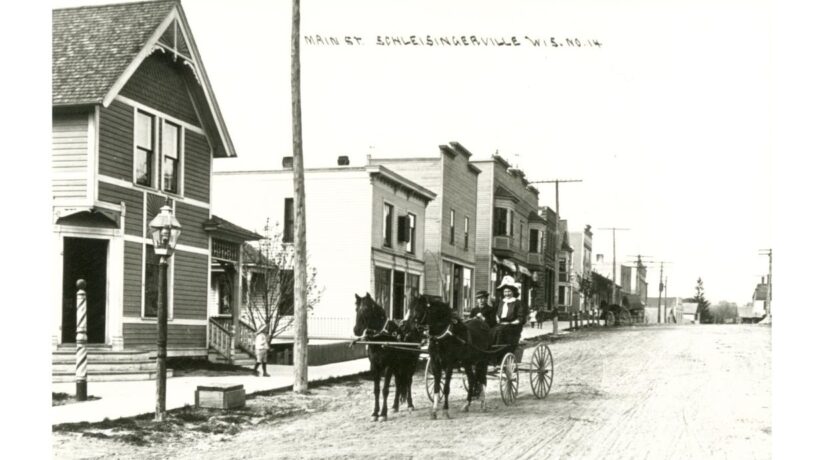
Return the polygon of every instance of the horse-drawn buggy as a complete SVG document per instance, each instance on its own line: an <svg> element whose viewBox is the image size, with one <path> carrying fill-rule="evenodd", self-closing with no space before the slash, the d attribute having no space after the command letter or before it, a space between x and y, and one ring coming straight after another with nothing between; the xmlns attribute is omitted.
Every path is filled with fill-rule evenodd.
<svg viewBox="0 0 824 460"><path fill-rule="evenodd" d="M520 386L520 373L527 373L533 395L538 399L542 399L547 396L552 386L554 375L554 363L550 348L544 343L539 343L532 352L529 362L521 362L524 350L522 345L492 345L488 351L490 355L490 363L499 363L484 370L488 376L498 380L500 396L505 405L513 405L518 395ZM430 356L426 361L425 374L427 395L430 401L434 403L434 392L435 376L433 370L432 358ZM470 386L465 374L462 379L464 389L470 392Z"/></svg>
<svg viewBox="0 0 824 460"><path fill-rule="evenodd" d="M425 368L425 384L427 395L432 403L432 418L437 418L437 412L442 399L444 416L448 417L450 384L454 370L461 372L467 397L463 410L467 412L472 401L477 398L484 409L487 377L497 379L501 397L505 405L513 405L519 393L521 372L528 374L531 388L536 398L543 399L549 394L554 376L554 365L551 351L545 343L538 344L531 352L528 362L521 362L524 350L517 340L500 344L493 343L493 337L487 324L481 319L463 320L455 317L449 306L436 297L423 295L413 299L407 317L399 324L387 319L383 308L367 293L364 297L356 296L357 317L354 332L359 338L355 343L367 344L374 385L375 405L373 420L385 421L387 414L387 402L391 378L395 376L396 388L393 410L398 411L399 403L405 400L410 410L414 408L411 395L411 381L421 354L428 355ZM381 392L383 396L383 407L379 404ZM381 391L381 378L385 382Z"/></svg>

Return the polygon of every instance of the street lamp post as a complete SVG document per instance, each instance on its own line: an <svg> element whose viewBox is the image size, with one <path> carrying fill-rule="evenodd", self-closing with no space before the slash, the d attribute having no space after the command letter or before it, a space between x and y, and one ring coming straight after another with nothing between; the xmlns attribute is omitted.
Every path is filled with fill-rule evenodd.
<svg viewBox="0 0 824 460"><path fill-rule="evenodd" d="M149 228L153 241L155 254L159 256L158 273L157 327L157 339L156 402L155 421L163 421L165 416L166 390L167 321L167 278L168 258L172 256L179 236L181 232L181 226L172 213L171 207L167 204L160 208L160 213L150 222Z"/></svg>

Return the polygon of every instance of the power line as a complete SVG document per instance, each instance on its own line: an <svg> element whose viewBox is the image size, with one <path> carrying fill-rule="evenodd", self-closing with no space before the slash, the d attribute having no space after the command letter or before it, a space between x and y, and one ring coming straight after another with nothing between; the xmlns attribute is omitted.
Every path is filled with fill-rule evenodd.
<svg viewBox="0 0 824 460"><path fill-rule="evenodd" d="M555 217L556 253L554 267L554 275L553 298L554 306L557 310L558 305L559 277L559 255L561 247L560 234L560 217L559 194L559 184L564 183L583 182L583 179L555 179L551 180L546 180L532 181L531 184L555 183L555 202L556 200ZM553 334L558 335L558 318L557 311L553 318Z"/></svg>
<svg viewBox="0 0 824 460"><path fill-rule="evenodd" d="M617 291L616 284L617 286L616 261L616 242L615 231L626 231L630 230L629 228L609 227L603 227L599 230L612 230L613 250L613 259L612 257L613 273L612 304L617 304Z"/></svg>

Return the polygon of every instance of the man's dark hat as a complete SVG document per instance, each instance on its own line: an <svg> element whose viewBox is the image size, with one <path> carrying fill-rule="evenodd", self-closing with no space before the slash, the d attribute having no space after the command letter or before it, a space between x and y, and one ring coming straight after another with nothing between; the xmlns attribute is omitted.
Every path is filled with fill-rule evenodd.
<svg viewBox="0 0 824 460"><path fill-rule="evenodd" d="M477 299L486 298L490 296L490 294L489 292L485 290L482 290L477 292L475 298Z"/></svg>

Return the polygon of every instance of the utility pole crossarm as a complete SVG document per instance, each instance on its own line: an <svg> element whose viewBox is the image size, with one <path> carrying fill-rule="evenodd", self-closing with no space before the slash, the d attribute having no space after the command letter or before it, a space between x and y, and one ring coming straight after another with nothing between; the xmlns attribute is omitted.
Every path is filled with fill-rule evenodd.
<svg viewBox="0 0 824 460"><path fill-rule="evenodd" d="M617 298L617 274L616 257L617 259L616 250L616 244L615 231L626 231L630 230L629 228L611 227L601 227L600 230L612 230L613 250L612 264L613 266L613 278L612 301L613 305L618 303Z"/></svg>
<svg viewBox="0 0 824 460"><path fill-rule="evenodd" d="M555 211L555 227L556 243L555 248L556 250L554 268L554 284L552 297L553 299L553 306L556 310L553 320L553 335L558 335L558 317L557 312L559 300L558 296L559 286L559 255L561 247L560 228L559 186L560 183L584 182L580 179L556 179L552 180L542 180L529 182L532 184L555 183L555 200L556 204Z"/></svg>

